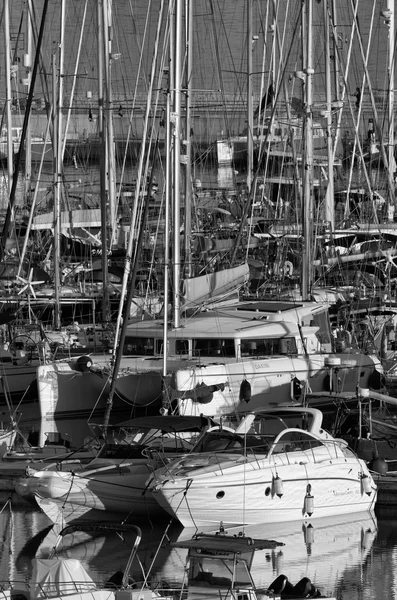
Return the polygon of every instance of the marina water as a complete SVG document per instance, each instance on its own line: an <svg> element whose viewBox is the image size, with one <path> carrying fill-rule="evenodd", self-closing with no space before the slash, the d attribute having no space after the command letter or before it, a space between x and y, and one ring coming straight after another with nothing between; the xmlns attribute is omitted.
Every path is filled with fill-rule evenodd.
<svg viewBox="0 0 397 600"><path fill-rule="evenodd" d="M344 518L322 519L262 527L258 525L252 536L279 541L285 544L274 549L257 551L251 571L255 582L259 587L267 587L281 572L287 576L294 583L306 575L325 594L333 595L340 600L371 600L392 599L397 597L397 585L395 571L395 564L397 549L397 518L393 515L361 513ZM53 526L47 517L36 508L13 495L2 493L0 497L0 529L2 533L2 543L0 551L1 580L21 581L30 579L32 572L31 559L36 556L46 557L53 546L56 538ZM182 549L171 548L167 542L190 538L194 531L184 530L177 524L170 524L168 516L156 523L131 515L129 522L137 524L142 528L143 535L139 557L145 570L153 563L150 581L174 588L182 583L187 553ZM99 534L95 539L81 532L64 539L63 556L80 560L93 579L104 582L112 575L124 568L134 539L133 535L121 538L115 534ZM141 580L140 566L134 563L131 573ZM254 532L248 530L242 532L248 535Z"/></svg>

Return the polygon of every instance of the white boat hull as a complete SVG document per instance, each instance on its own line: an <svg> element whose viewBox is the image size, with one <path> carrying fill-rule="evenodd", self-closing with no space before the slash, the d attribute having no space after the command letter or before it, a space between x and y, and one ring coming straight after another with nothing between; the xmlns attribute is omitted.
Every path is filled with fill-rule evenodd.
<svg viewBox="0 0 397 600"><path fill-rule="evenodd" d="M362 388L374 387L369 382L373 372L381 367L378 359L372 355L354 354L334 354L330 355L312 354L306 357L300 356L289 357L285 356L253 359L224 359L218 362L213 357L206 360L212 364L198 366L191 360L182 360L178 357L171 357L167 364L170 378L169 396L177 400L180 414L218 416L236 409L240 402L240 386L246 379L251 385L250 408L263 407L290 401L294 397L293 380L296 379L312 393L330 391L330 377L333 391L354 393L358 386ZM45 403L49 402L59 407L70 403L71 399L76 406L74 419L80 412L85 419L84 437L79 436L80 443L90 433L86 421L93 406L98 407L98 398L102 398L107 388L108 383L95 372L76 373L69 365L43 365L38 371L38 387L40 400ZM140 357L123 357L121 372L117 381L117 393L123 398L124 403L119 402L116 397L113 415L124 406L124 410L142 407L160 408L163 395L163 376L160 367L162 360L149 357L145 360ZM199 384L210 386L222 386L223 389L213 390L211 401L196 398L196 389ZM325 365L328 358L340 360L336 370ZM68 433L73 427L65 422L60 430ZM120 412L119 421L129 418ZM62 420L68 415L64 410Z"/></svg>
<svg viewBox="0 0 397 600"><path fill-rule="evenodd" d="M171 381L171 392L178 400L180 414L197 415L202 414L218 416L234 410L241 405L249 405L249 409L262 408L299 399L294 390L294 381L298 381L302 389L306 385L308 390L315 392L335 391L354 394L358 386L364 388L373 387L370 382L371 375L380 364L376 356L357 354L338 354L326 355L312 354L307 356L262 358L221 363L212 363L212 365L188 367L175 371ZM211 389L211 401L207 396L204 403L197 395L201 385ZM242 398L241 388L244 380L250 384L249 398ZM327 361L337 360L336 367L327 366Z"/></svg>
<svg viewBox="0 0 397 600"><path fill-rule="evenodd" d="M135 459L133 464L126 463L97 469L91 467L80 473L69 472L39 471L34 476L22 479L17 483L16 490L21 497L53 500L64 507L68 505L84 507L95 510L126 515L130 513L136 514L161 512L161 508L153 497L152 493L146 490L146 483L151 473L147 459L142 458L141 460Z"/></svg>
<svg viewBox="0 0 397 600"><path fill-rule="evenodd" d="M277 466L273 463L265 467L261 460L250 463L245 469L242 465L222 469L214 476L201 475L193 479L185 478L170 479L158 486L154 496L162 507L181 522L184 527L198 527L219 526L220 522L226 527L240 525L292 521L346 514L374 509L377 495L377 487L371 477L371 489L369 495L364 491L362 483L362 464L354 457L350 460L341 458L313 464L299 462L284 466ZM273 481L276 474L282 479L284 489L281 497L274 493ZM311 494L313 498L313 512L308 514L305 500L309 483L311 487Z"/></svg>

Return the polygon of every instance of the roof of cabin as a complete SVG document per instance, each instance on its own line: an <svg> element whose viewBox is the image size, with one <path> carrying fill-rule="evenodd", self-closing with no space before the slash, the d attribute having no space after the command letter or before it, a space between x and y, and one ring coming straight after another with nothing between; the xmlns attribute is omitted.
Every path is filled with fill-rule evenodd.
<svg viewBox="0 0 397 600"><path fill-rule="evenodd" d="M327 311L328 305L312 302L304 303L282 302L250 302L248 303L241 303L221 309L198 313L191 318L181 321L181 327L176 329L169 325L168 333L169 337L178 339L215 337L224 339L237 337L242 338L263 337L287 337L299 335L299 326L310 326L312 314ZM163 323L161 319L134 322L127 326L127 336L141 337L150 336L161 337L163 333Z"/></svg>
<svg viewBox="0 0 397 600"><path fill-rule="evenodd" d="M240 554L248 551L252 551L258 549L272 549L285 544L272 540L258 539L242 536L237 537L225 535L200 534L192 539L173 543L173 547L201 550L200 552L218 555L223 553L230 554Z"/></svg>

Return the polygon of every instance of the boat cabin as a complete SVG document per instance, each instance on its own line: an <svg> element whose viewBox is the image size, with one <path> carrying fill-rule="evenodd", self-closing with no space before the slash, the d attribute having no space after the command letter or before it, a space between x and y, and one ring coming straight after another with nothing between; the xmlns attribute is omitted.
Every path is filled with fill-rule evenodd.
<svg viewBox="0 0 397 600"><path fill-rule="evenodd" d="M242 536L234 537L221 534L207 534L199 533L189 540L173 543L172 547L188 549L187 564L188 579L187 584L188 600L209 600L215 597L230 598L237 600L253 600L257 598L254 582L251 573L253 558L256 550L271 549L285 545L273 540L260 540Z"/></svg>
<svg viewBox="0 0 397 600"><path fill-rule="evenodd" d="M281 575L265 589L256 587L251 573L254 556L256 551L275 551L284 544L275 540L257 539L245 535L241 532L232 536L225 532L221 522L219 531L215 533L196 533L192 539L173 543L171 547L187 549L187 600L212 600L216 598L239 600L273 599L288 598L295 600L302 598L325 598L313 584L309 578L305 577L294 586L290 583L285 575ZM330 596L327 600L334 600Z"/></svg>
<svg viewBox="0 0 397 600"><path fill-rule="evenodd" d="M248 413L237 426L234 418L224 418L221 426L210 428L197 443L193 449L194 453L233 452L240 452L250 449L259 454L267 454L271 451L274 455L299 449L301 451L310 451L325 444L330 446L332 452L336 453L336 447L331 437L322 427L322 414L318 409L299 407L290 407L283 409L271 409L267 411L255 411Z"/></svg>
<svg viewBox="0 0 397 600"><path fill-rule="evenodd" d="M170 328L168 332L168 355L183 359L206 358L226 358L241 359L253 357L292 356L303 353L330 352L332 347L332 337L327 305L308 303L295 304L290 302L254 302L240 304L226 309L201 313L189 320L181 327L177 329ZM141 321L128 326L123 348L124 356L162 357L164 353L164 337L162 321Z"/></svg>

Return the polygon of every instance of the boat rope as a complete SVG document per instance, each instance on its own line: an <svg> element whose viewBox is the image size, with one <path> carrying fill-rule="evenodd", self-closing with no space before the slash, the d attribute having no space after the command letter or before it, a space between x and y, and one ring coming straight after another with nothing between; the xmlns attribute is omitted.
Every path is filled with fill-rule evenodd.
<svg viewBox="0 0 397 600"><path fill-rule="evenodd" d="M11 502L12 498L13 495L15 490L13 489L10 495L3 506L0 510L0 514L2 514L5 509L9 506L11 506Z"/></svg>
<svg viewBox="0 0 397 600"><path fill-rule="evenodd" d="M198 529L197 525L196 525L191 511L187 497L187 493L189 489L193 482L193 479L188 479L186 484L185 489L182 494L182 497L177 507L176 506L175 514L177 514L179 509L181 506L183 501L185 500L187 509L189 513L190 517L190 518L196 529L197 532L199 530Z"/></svg>
<svg viewBox="0 0 397 600"><path fill-rule="evenodd" d="M1 515L5 509L9 506L10 519L6 526L3 526L3 530L2 541L1 539L3 549L8 546L8 550L9 556L12 556L12 543L13 537L12 533L14 528L14 517L11 503L11 499L14 493L14 489L10 495L6 502L0 511Z"/></svg>
<svg viewBox="0 0 397 600"><path fill-rule="evenodd" d="M2 233L2 240L0 244L0 259L4 259L6 241L11 226L17 188L18 175L21 164L23 150L33 98L33 92L35 85L39 64L39 60L42 49L41 47L44 34L44 30L49 0L45 0L43 8L41 21L34 64L31 76L29 92L25 112L20 143L16 159L12 184L9 196L7 211Z"/></svg>
<svg viewBox="0 0 397 600"><path fill-rule="evenodd" d="M164 547L164 540L170 541L168 534L168 532L172 524L174 524L175 520L174 518L171 518L166 527L162 535L156 550L153 554L152 559L147 571L146 576L144 573L144 581L141 587L147 585L148 578L155 563L160 549Z"/></svg>
<svg viewBox="0 0 397 600"><path fill-rule="evenodd" d="M144 492L141 492L141 498L143 499L144 505L146 512L145 516L147 520L147 522L151 524L152 528L153 527L153 523L151 517L150 504L148 503L148 499L147 495L144 495ZM131 509L125 517L121 522L123 524L128 523L128 521L131 516L131 515L135 515L136 505L135 507L132 500L132 505ZM136 490L138 492L140 488L137 487ZM136 498L138 497L137 495Z"/></svg>
<svg viewBox="0 0 397 600"><path fill-rule="evenodd" d="M73 470L71 473L71 480L69 489L66 494L65 497L64 501L61 508L64 509L65 509L70 494L73 486L75 476L75 472Z"/></svg>
<svg viewBox="0 0 397 600"><path fill-rule="evenodd" d="M244 455L246 459L243 470L243 501L242 514L243 516L242 521L243 525L242 530L244 534L245 529L245 525L246 505L246 493L247 491L246 478L247 458L248 460L247 453L247 436L245 433L244 438Z"/></svg>
<svg viewBox="0 0 397 600"><path fill-rule="evenodd" d="M134 24L138 52L139 56L136 79L134 90L130 115L128 125L127 136L121 169L121 176L120 174L121 181L123 181L126 167L128 154L127 151L131 137L134 137L133 131L134 115L135 115L139 81L143 78L145 79L146 87L148 92L148 86L143 66L144 52L144 45L148 35L148 30L150 19L152 1L150 0L148 3L145 22L143 30L142 40L139 29L136 23L134 11L130 3L129 7ZM121 187L120 185L117 202L120 202Z"/></svg>

